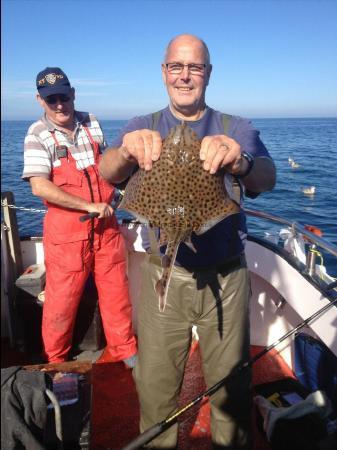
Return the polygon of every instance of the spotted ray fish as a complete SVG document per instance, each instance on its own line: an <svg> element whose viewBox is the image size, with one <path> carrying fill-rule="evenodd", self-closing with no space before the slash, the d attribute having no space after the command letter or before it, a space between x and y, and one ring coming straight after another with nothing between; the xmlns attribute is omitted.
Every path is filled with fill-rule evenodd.
<svg viewBox="0 0 337 450"><path fill-rule="evenodd" d="M239 213L239 206L230 199L224 185L224 175L222 170L213 175L203 169L203 164L199 156L201 143L197 135L185 122L171 129L168 135L163 141L161 156L158 161L153 162L153 168L149 171L140 169L132 176L127 185L123 199L119 207L132 213L141 221L160 229L160 245L167 244L165 255L162 258L162 276L157 282L155 288L159 296L159 310L164 312L169 283L179 245L183 241L195 251L190 238L192 233L201 234L229 215Z"/></svg>

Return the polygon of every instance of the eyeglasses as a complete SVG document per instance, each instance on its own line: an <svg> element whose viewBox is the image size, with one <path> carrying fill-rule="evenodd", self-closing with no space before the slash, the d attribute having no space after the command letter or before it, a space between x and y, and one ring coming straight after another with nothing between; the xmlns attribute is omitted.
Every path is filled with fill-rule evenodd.
<svg viewBox="0 0 337 450"><path fill-rule="evenodd" d="M55 94L56 95L51 95L47 97L44 99L48 104L53 105L59 103L65 103L69 101L70 99L70 97L66 95L62 94L61 95Z"/></svg>
<svg viewBox="0 0 337 450"><path fill-rule="evenodd" d="M168 72L172 74L178 74L182 73L183 69L187 67L189 72L194 75L200 75L204 74L207 65L205 64L199 64L195 63L187 64L177 63L173 62L175 63L166 63L165 66Z"/></svg>

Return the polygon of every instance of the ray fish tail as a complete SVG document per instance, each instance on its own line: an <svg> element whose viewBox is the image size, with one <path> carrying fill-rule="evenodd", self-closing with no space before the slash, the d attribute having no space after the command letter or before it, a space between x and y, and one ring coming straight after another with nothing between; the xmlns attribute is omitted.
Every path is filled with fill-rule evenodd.
<svg viewBox="0 0 337 450"><path fill-rule="evenodd" d="M165 309L170 279L171 277L179 245L182 240L184 235L181 231L177 231L172 239L168 240L166 251L162 258L162 264L163 270L161 278L157 282L155 286L155 290L159 297L159 309L162 313Z"/></svg>

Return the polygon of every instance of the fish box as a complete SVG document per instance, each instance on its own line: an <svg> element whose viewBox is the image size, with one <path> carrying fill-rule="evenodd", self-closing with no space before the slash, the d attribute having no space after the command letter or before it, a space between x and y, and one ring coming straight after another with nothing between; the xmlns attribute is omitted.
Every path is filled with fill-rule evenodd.
<svg viewBox="0 0 337 450"><path fill-rule="evenodd" d="M28 267L18 278L15 283L17 287L35 297L37 297L39 293L43 290L45 285L46 275L45 265L42 263L40 264L33 264Z"/></svg>

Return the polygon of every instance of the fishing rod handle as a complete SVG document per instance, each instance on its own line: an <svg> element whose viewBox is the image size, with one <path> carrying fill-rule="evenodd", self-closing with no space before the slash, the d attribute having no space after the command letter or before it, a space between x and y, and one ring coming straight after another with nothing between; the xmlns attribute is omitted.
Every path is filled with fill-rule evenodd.
<svg viewBox="0 0 337 450"><path fill-rule="evenodd" d="M91 212L91 213L86 214L79 217L79 220L82 222L84 222L91 219L99 216L99 213L95 212Z"/></svg>
<svg viewBox="0 0 337 450"><path fill-rule="evenodd" d="M165 430L165 422L160 422L162 423L158 423L145 431L130 442L124 447L120 450L134 450L139 449L139 448L153 439Z"/></svg>

